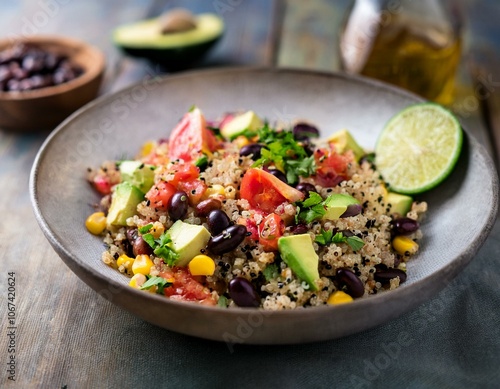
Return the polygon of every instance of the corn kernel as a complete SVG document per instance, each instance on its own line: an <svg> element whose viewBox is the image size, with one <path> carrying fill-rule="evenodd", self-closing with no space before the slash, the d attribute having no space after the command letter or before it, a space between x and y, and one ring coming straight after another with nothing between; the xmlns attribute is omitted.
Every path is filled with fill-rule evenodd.
<svg viewBox="0 0 500 389"><path fill-rule="evenodd" d="M346 293L342 291L336 291L330 295L327 301L328 304L333 305L338 305L352 302L353 298L349 295Z"/></svg>
<svg viewBox="0 0 500 389"><path fill-rule="evenodd" d="M215 263L212 258L205 255L197 255L190 261L188 266L190 271L191 275L196 276L210 276L214 274L215 268Z"/></svg>
<svg viewBox="0 0 500 389"><path fill-rule="evenodd" d="M159 222L154 222L152 227L149 231L150 234L156 239L157 239L163 234L165 229L164 228L163 224Z"/></svg>
<svg viewBox="0 0 500 389"><path fill-rule="evenodd" d="M139 274L148 275L150 272L150 270L153 265L153 263L150 258L149 255L138 255L135 259L132 265L132 271L134 274Z"/></svg>
<svg viewBox="0 0 500 389"><path fill-rule="evenodd" d="M392 245L394 249L398 254L403 255L410 255L414 254L418 251L419 245L411 239L405 236L397 236L392 240Z"/></svg>
<svg viewBox="0 0 500 389"><path fill-rule="evenodd" d="M140 273L136 274L130 279L129 286L136 289L140 289L142 285L146 282L146 276Z"/></svg>
<svg viewBox="0 0 500 389"><path fill-rule="evenodd" d="M155 142L151 141L147 141L149 142L145 142L142 146L140 153L142 157L148 156L152 152L155 147Z"/></svg>
<svg viewBox="0 0 500 389"><path fill-rule="evenodd" d="M225 195L225 189L222 185L216 184L209 186L206 190L203 197L206 199L209 198L217 198Z"/></svg>
<svg viewBox="0 0 500 389"><path fill-rule="evenodd" d="M86 227L89 232L95 235L99 235L105 230L106 226L106 218L103 212L97 212L92 214L86 219L85 224Z"/></svg>
<svg viewBox="0 0 500 389"><path fill-rule="evenodd" d="M233 142L235 143L238 148L241 148L249 144L250 142L248 138L245 136L241 135L237 137L236 137Z"/></svg>
<svg viewBox="0 0 500 389"><path fill-rule="evenodd" d="M125 272L129 272L131 270L134 259L124 254L123 254L119 256L116 262L116 264L118 268L123 267L125 270Z"/></svg>

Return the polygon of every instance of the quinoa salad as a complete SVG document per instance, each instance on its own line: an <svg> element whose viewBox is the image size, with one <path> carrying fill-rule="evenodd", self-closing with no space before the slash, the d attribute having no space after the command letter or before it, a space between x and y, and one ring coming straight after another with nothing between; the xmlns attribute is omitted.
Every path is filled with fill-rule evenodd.
<svg viewBox="0 0 500 389"><path fill-rule="evenodd" d="M304 121L283 125L264 120L252 111L226 114L209 122L198 107L191 107L167 138L144 142L135 158L103 162L100 167L88 169L88 180L102 198L85 222L88 231L103 238L105 249L102 255L103 262L129 278L130 287L171 299L225 308L248 307L277 310L324 305L338 305L396 288L406 281L406 263L418 252L421 237L420 222L427 209L427 203L414 201L412 197L391 192L374 166L374 155L365 151L347 130L341 130L326 138L320 137L320 130L314 124Z"/></svg>

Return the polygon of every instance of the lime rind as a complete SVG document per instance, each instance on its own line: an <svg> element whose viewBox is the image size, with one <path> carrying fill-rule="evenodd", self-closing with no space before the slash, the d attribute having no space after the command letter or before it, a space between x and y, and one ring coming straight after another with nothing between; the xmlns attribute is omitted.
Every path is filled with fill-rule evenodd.
<svg viewBox="0 0 500 389"><path fill-rule="evenodd" d="M454 115L441 106L433 103L421 103L407 107L391 118L384 128L377 141L376 148L376 165L383 178L388 184L392 191L405 194L418 194L434 188L448 177L457 163L462 148L463 138L463 132L460 124Z"/></svg>

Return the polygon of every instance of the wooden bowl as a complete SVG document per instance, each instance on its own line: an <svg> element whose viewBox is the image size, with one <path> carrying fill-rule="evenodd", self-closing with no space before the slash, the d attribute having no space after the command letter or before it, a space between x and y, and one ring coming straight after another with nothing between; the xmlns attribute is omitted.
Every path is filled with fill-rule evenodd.
<svg viewBox="0 0 500 389"><path fill-rule="evenodd" d="M83 72L80 76L68 82L31 91L13 92L0 92L0 129L29 131L52 129L77 109L94 99L98 94L105 67L105 61L104 56L100 50L84 42L70 38L55 36L33 36L18 40L4 39L0 41L0 51L21 43L37 46L43 50L66 56L72 64L82 68Z"/></svg>

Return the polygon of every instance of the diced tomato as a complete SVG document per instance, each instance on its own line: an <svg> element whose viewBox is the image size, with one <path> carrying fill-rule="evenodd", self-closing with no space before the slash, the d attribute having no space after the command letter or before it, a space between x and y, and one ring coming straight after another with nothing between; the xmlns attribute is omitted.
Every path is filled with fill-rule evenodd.
<svg viewBox="0 0 500 389"><path fill-rule="evenodd" d="M212 296L210 290L191 276L187 268L182 268L174 267L173 269L162 272L158 275L166 279L173 279L174 281L172 285L164 289L164 294L172 299L186 301L194 301L208 305L215 305L216 301Z"/></svg>
<svg viewBox="0 0 500 389"><path fill-rule="evenodd" d="M175 186L177 186L180 182L191 181L199 178L200 171L196 166L190 163L182 163L178 164L175 164L169 172L174 177L168 180L169 183Z"/></svg>
<svg viewBox="0 0 500 389"><path fill-rule="evenodd" d="M284 223L280 216L274 213L270 213L258 227L259 237L259 241L263 246L265 251L278 251L278 239L283 235L285 228Z"/></svg>
<svg viewBox="0 0 500 389"><path fill-rule="evenodd" d="M268 213L273 212L277 206L285 202L295 202L304 199L304 194L296 189L288 185L273 175L261 169L251 168L245 174L241 182L240 191L241 198L247 200L252 208L258 209Z"/></svg>
<svg viewBox="0 0 500 389"><path fill-rule="evenodd" d="M156 184L147 192L145 196L150 202L150 206L162 210L167 210L168 206L168 203L170 199L177 190L172 184L162 181L161 181Z"/></svg>
<svg viewBox="0 0 500 389"><path fill-rule="evenodd" d="M186 113L179 123L172 132L169 139L169 148L168 155L170 160L183 159L186 163L194 160L202 153L210 153L216 150L218 146L218 142L213 133L207 127L206 121L201 111L197 107L190 112Z"/></svg>
<svg viewBox="0 0 500 389"><path fill-rule="evenodd" d="M177 184L177 188L187 193L190 203L193 206L197 205L201 200L208 186L202 181L197 179L196 180L182 181Z"/></svg>
<svg viewBox="0 0 500 389"><path fill-rule="evenodd" d="M352 152L347 152L341 155L332 150L330 151L323 149L317 149L314 154L317 169L316 174L313 178L320 185L324 187L334 187L348 178L347 171L348 165L354 161L354 156Z"/></svg>
<svg viewBox="0 0 500 389"><path fill-rule="evenodd" d="M259 234L257 225L254 219L252 218L243 218L243 217L238 219L237 224L243 225L247 228L247 232L251 232L249 238L255 241L259 241Z"/></svg>
<svg viewBox="0 0 500 389"><path fill-rule="evenodd" d="M95 189L100 193L104 195L110 194L113 184L110 182L109 177L97 174L94 178L92 183Z"/></svg>

